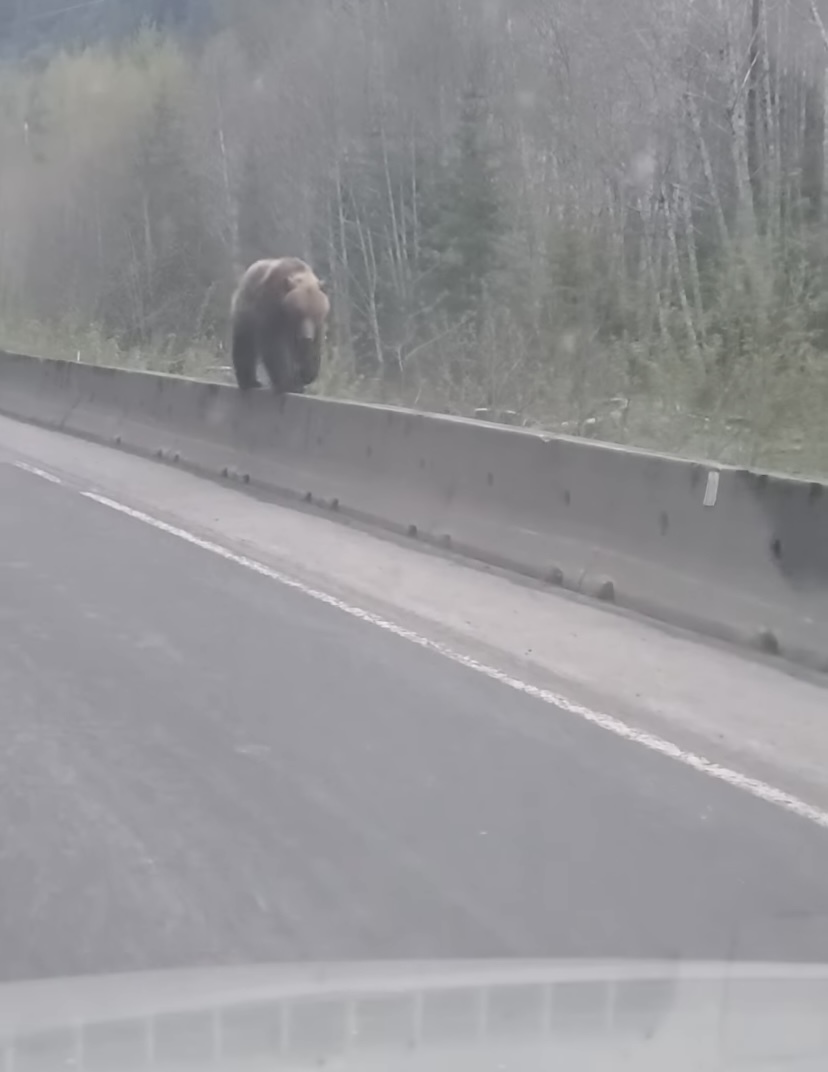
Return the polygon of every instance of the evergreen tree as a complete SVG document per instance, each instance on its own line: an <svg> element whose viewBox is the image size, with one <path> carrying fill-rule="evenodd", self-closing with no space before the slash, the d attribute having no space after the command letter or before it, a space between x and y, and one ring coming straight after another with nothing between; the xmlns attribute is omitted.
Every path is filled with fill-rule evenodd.
<svg viewBox="0 0 828 1072"><path fill-rule="evenodd" d="M496 161L488 128L488 106L486 98L474 85L465 92L454 154L437 189L430 230L430 250L435 259L434 278L441 305L451 317L464 318L478 310L486 282L498 268L500 261L499 249L502 230L502 215L497 183Z"/></svg>
<svg viewBox="0 0 828 1072"><path fill-rule="evenodd" d="M130 273L119 279L104 301L103 316L116 332L128 324L125 341L146 343L151 339L165 344L177 340L187 341L194 332L215 326L203 322L203 311L216 282L217 266L221 261L201 198L198 179L191 167L182 119L171 89L162 86L136 143L132 173L134 188L126 220L130 247L134 252Z"/></svg>
<svg viewBox="0 0 828 1072"><path fill-rule="evenodd" d="M0 56L19 58L36 52L43 57L62 47L82 47L102 40L121 41L145 28L174 32L180 37L197 38L214 26L216 10L213 0L89 0L9 0L0 0Z"/></svg>
<svg viewBox="0 0 828 1072"><path fill-rule="evenodd" d="M261 258L276 256L280 246L271 211L272 181L267 165L256 142L250 142L246 147L242 163L239 199L239 213L238 224L240 253L244 267Z"/></svg>

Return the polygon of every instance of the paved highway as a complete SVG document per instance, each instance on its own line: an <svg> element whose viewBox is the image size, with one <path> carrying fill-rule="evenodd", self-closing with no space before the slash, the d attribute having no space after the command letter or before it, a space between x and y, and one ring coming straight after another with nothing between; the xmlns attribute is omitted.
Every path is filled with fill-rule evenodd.
<svg viewBox="0 0 828 1072"><path fill-rule="evenodd" d="M726 957L828 960L828 830L600 729L203 549L13 465L0 460L0 976L3 980L237 962L469 956Z"/></svg>

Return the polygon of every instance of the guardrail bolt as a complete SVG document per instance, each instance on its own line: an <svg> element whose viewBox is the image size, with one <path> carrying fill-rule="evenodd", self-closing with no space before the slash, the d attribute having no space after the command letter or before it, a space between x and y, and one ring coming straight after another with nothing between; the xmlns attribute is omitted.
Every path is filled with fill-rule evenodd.
<svg viewBox="0 0 828 1072"><path fill-rule="evenodd" d="M590 585L591 593L597 600L614 603L616 598L614 582L611 578L596 578Z"/></svg>
<svg viewBox="0 0 828 1072"><path fill-rule="evenodd" d="M753 641L754 645L761 651L767 654L774 655L778 655L780 651L780 646L778 638L770 628L764 627L758 630L754 636Z"/></svg>
<svg viewBox="0 0 828 1072"><path fill-rule="evenodd" d="M407 533L410 538L415 539L418 537L418 529L417 525L412 523L408 525Z"/></svg>
<svg viewBox="0 0 828 1072"><path fill-rule="evenodd" d="M556 566L552 566L544 575L544 580L547 584L555 586L562 586L564 582L564 574L562 569Z"/></svg>

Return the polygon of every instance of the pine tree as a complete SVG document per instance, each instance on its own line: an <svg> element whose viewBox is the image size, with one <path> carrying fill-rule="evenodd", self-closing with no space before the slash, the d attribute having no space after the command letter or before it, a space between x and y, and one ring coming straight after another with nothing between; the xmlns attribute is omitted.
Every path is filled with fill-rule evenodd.
<svg viewBox="0 0 828 1072"><path fill-rule="evenodd" d="M272 188L272 179L258 146L254 141L247 145L242 163L239 197L239 217L238 221L240 254L244 266L262 258L277 256L280 245L271 212Z"/></svg>
<svg viewBox="0 0 828 1072"><path fill-rule="evenodd" d="M478 311L486 282L500 266L499 248L502 231L502 215L497 183L497 167L488 129L488 108L485 96L472 85L464 96L454 155L438 188L433 221L430 230L430 247L435 260L434 278L442 307L452 318L465 318Z"/></svg>
<svg viewBox="0 0 828 1072"><path fill-rule="evenodd" d="M203 308L216 283L217 265L221 264L200 196L199 183L188 156L188 146L176 100L171 89L162 85L136 141L131 172L133 187L126 223L132 257L128 274L113 281L113 287L106 296L102 314L127 344L154 342L165 344L179 340L186 342L194 332L213 326L203 323Z"/></svg>
<svg viewBox="0 0 828 1072"><path fill-rule="evenodd" d="M147 28L176 33L179 38L197 39L215 26L216 0L90 0L61 3L56 0L0 0L0 57L18 58L29 55L35 50L45 57L63 47L78 48L102 41L119 42Z"/></svg>

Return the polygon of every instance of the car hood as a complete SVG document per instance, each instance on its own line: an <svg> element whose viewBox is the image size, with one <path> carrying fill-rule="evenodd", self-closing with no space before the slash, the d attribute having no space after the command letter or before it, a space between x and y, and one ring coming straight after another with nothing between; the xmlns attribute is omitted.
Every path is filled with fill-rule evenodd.
<svg viewBox="0 0 828 1072"><path fill-rule="evenodd" d="M54 1072L58 1068L117 1072L268 1064L269 1068L405 1069L545 1072L552 1068L609 1070L688 1069L828 1069L828 966L707 963L481 962L250 967L162 972L3 985L0 989L0 1043L4 1068L16 1072Z"/></svg>

